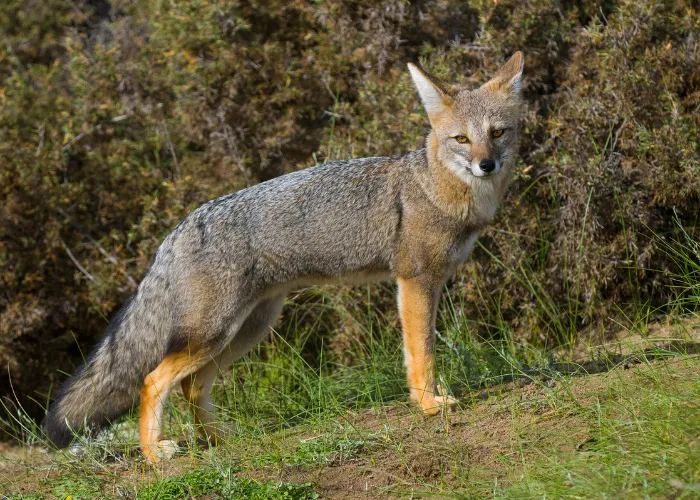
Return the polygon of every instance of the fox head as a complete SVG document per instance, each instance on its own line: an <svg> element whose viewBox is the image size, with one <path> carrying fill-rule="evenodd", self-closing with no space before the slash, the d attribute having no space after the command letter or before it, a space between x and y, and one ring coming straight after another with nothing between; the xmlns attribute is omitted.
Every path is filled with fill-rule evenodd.
<svg viewBox="0 0 700 500"><path fill-rule="evenodd" d="M427 146L430 157L437 160L468 184L507 176L514 165L518 136L520 116L520 95L524 58L522 52L516 52L495 75L492 79L476 90L462 89L450 94L436 79L412 64L408 65L413 80L428 114L432 129Z"/></svg>

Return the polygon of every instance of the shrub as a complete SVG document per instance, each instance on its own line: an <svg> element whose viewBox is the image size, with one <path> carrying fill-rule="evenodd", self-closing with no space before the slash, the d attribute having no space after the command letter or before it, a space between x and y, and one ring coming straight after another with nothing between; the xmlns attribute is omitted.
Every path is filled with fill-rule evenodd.
<svg viewBox="0 0 700 500"><path fill-rule="evenodd" d="M674 265L648 235L673 231L672 208L691 233L696 229L700 187L698 137L700 98L698 47L700 19L694 2L579 1L559 3L542 0L377 2L355 0L322 2L203 0L176 2L10 0L0 5L0 24L6 40L0 47L0 287L0 395L19 400L33 415L42 411L28 399L45 402L52 385L65 379L57 370L70 371L107 325L105 320L136 287L163 237L185 215L206 200L280 174L341 157L397 154L421 146L428 124L405 69L405 62L419 60L443 80L477 86L514 50L526 51L526 109L521 147L524 174L518 176L498 220L450 287L455 301L480 335L508 334L518 342L565 343L585 325L600 327L617 308L642 300L661 306L668 298L666 271ZM355 331L342 314L319 320L325 313L307 305L299 327L317 326L316 338L347 342L342 333ZM350 291L330 297L336 311L366 309L365 294ZM374 289L373 303L390 311L389 289ZM306 304L330 300L326 294L306 294ZM297 321L300 315L287 313L287 321Z"/></svg>

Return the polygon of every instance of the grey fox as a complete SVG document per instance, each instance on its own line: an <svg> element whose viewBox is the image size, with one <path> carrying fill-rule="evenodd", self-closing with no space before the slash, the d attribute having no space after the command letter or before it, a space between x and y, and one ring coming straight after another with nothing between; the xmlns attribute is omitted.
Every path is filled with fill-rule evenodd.
<svg viewBox="0 0 700 500"><path fill-rule="evenodd" d="M178 381L191 405L198 429L213 439L221 439L222 429L216 425L210 393L215 377L267 336L290 290L313 284L395 279L398 285L398 302L410 396L429 415L456 401L439 394L435 379L433 349L436 310L443 285L468 256L481 230L490 222L502 200L514 169L520 118L520 94L524 57L519 51L486 84L475 90L461 89L453 94L415 65L409 64L410 73L426 110L432 128L424 148L398 157L379 157L332 162L285 175L204 204L179 223L158 249L153 263L138 288L112 320L104 336L88 358L57 394L43 423L48 438L58 446L68 446L75 431L104 424L128 410L140 398L140 441L143 454L153 462L174 452L175 442L163 440L161 428L165 400Z"/></svg>

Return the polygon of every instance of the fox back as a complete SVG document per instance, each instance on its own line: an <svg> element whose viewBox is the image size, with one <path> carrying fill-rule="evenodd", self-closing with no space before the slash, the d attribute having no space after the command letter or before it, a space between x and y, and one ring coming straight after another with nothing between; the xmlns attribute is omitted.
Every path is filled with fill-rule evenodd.
<svg viewBox="0 0 700 500"><path fill-rule="evenodd" d="M208 436L218 435L209 392L214 377L265 337L279 314L287 291L309 284L396 279L408 378L412 398L428 413L454 400L439 395L435 382L432 350L437 306L443 283L469 254L481 230L489 223L501 202L514 169L518 129L523 55L518 52L483 87L449 93L438 81L414 65L408 66L432 126L425 148L396 157L367 158L329 163L282 176L206 203L184 219L162 243L149 270L137 290L110 325L103 340L58 394L44 423L47 434L57 445L68 445L75 429L101 425L128 409L137 398L141 400L141 441L144 454L153 461L176 444L163 440L160 428L166 396L178 381L192 406L198 423Z"/></svg>

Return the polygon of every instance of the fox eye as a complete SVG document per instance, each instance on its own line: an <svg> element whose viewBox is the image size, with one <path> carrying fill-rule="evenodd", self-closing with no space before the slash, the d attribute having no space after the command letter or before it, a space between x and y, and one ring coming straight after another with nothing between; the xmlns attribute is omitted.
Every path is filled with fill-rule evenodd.
<svg viewBox="0 0 700 500"><path fill-rule="evenodd" d="M498 130L493 130L491 134L493 138L497 138L502 136L504 132L504 130L502 129L496 129Z"/></svg>
<svg viewBox="0 0 700 500"><path fill-rule="evenodd" d="M458 143L463 144L467 144L470 142L468 138L468 137L461 135L460 136L456 136L455 139Z"/></svg>

